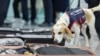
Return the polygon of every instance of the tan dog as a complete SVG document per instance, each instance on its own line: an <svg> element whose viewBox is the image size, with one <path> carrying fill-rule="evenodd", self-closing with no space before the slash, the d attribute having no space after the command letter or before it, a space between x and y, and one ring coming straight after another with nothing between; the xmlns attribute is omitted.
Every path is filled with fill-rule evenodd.
<svg viewBox="0 0 100 56"><path fill-rule="evenodd" d="M67 27L71 24L70 20L71 20L69 15L67 14L66 13L66 12L63 14L53 27L52 33L54 34L52 35L54 39L55 42L60 43L61 43L63 39L67 40L64 42L71 42L72 38L73 40L72 32L76 33L75 34L74 41L71 45L79 46L80 41L79 40L80 33L81 31L84 36L86 41L86 45L84 46L89 47L90 47L90 44L92 44L94 36L96 35L97 37L97 34L95 28L95 17L93 12L98 11L100 11L100 5L93 8L87 9L82 9L85 15L85 20L81 25L75 21L71 27L72 28ZM89 40L86 34L86 29L88 25L89 27L91 37L90 42L89 44ZM79 11L78 13L80 13Z"/></svg>

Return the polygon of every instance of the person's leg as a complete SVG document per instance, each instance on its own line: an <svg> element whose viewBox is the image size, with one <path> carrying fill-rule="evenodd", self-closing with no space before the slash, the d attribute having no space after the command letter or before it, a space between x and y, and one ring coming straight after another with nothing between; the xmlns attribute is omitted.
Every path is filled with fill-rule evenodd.
<svg viewBox="0 0 100 56"><path fill-rule="evenodd" d="M98 33L99 39L100 41L100 24L99 26L100 22L100 12L99 11L94 13L96 18L95 25L97 33Z"/></svg>
<svg viewBox="0 0 100 56"><path fill-rule="evenodd" d="M53 4L53 16L54 20L53 18L53 23L56 23L56 11L57 13L56 8L56 0L52 0Z"/></svg>
<svg viewBox="0 0 100 56"><path fill-rule="evenodd" d="M36 0L31 0L31 20L33 24L36 17L36 9L35 4L36 6Z"/></svg>
<svg viewBox="0 0 100 56"><path fill-rule="evenodd" d="M100 24L99 21L100 23L99 17L100 19L100 12L96 11L98 12L95 12L94 14L96 18L95 22L96 20L95 24L96 30L99 36L99 40L100 38L100 32L99 27L100 29L99 24ZM96 6L99 5L100 0L86 0L87 5L88 3L88 8L91 8ZM88 27L87 30L87 35L90 36Z"/></svg>
<svg viewBox="0 0 100 56"><path fill-rule="evenodd" d="M51 24L53 20L53 9L52 0L43 0L45 12L45 22L49 24Z"/></svg>
<svg viewBox="0 0 100 56"><path fill-rule="evenodd" d="M9 5L10 1L11 0L0 0L0 26L3 26L4 22L4 21L6 18Z"/></svg>
<svg viewBox="0 0 100 56"><path fill-rule="evenodd" d="M80 7L80 0L78 0L78 7Z"/></svg>
<svg viewBox="0 0 100 56"><path fill-rule="evenodd" d="M22 10L23 18L26 22L29 20L28 17L28 8L27 1L29 0L21 0L22 4L21 2L22 6Z"/></svg>
<svg viewBox="0 0 100 56"><path fill-rule="evenodd" d="M88 3L88 8L91 8L96 6L99 5L100 0L88 0L87 5Z"/></svg>
<svg viewBox="0 0 100 56"><path fill-rule="evenodd" d="M65 10L69 10L69 0L53 0L53 8L54 12L53 15L54 13L54 18L53 22L56 22L54 21L58 20L58 18L59 18L61 13L65 12ZM55 20L55 18L56 18L56 19Z"/></svg>
<svg viewBox="0 0 100 56"><path fill-rule="evenodd" d="M19 12L18 9L18 5L21 0L15 0L13 1L13 5L14 17L16 18L20 18Z"/></svg>

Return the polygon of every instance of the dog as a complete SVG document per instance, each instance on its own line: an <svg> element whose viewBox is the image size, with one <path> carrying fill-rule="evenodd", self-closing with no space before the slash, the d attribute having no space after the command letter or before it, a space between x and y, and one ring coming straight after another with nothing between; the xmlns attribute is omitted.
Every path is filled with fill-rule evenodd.
<svg viewBox="0 0 100 56"><path fill-rule="evenodd" d="M71 41L71 45L74 46L80 46L80 41L79 40L80 36L79 38L80 34L80 31L82 33L85 38L86 44L85 45L86 47L90 47L90 46L93 42L93 40L94 36L98 36L97 35L95 28L95 17L93 12L100 11L100 5L97 6L89 9L83 8L77 8L69 11L65 11L63 15L60 17L56 23L56 24L53 25L52 30L52 36L55 43L61 43L64 38L65 40L65 45L67 41L67 43L70 43ZM90 37L91 35L90 42L87 35L86 34L86 29L88 25L90 32L89 30L90 33ZM73 36L73 32L75 35L76 36Z"/></svg>

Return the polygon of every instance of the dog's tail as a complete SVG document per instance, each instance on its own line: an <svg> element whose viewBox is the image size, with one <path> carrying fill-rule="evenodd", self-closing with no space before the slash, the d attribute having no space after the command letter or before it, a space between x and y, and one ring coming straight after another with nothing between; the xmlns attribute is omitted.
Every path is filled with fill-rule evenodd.
<svg viewBox="0 0 100 56"><path fill-rule="evenodd" d="M90 9L94 12L97 11L100 11L100 4L97 6Z"/></svg>

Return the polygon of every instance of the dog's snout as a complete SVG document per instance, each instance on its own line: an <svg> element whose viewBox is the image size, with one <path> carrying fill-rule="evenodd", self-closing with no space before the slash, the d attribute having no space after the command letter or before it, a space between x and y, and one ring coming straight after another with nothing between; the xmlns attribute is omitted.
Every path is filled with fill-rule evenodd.
<svg viewBox="0 0 100 56"><path fill-rule="evenodd" d="M57 44L57 41L54 41L54 44Z"/></svg>
<svg viewBox="0 0 100 56"><path fill-rule="evenodd" d="M53 42L56 44L59 42L56 40Z"/></svg>

